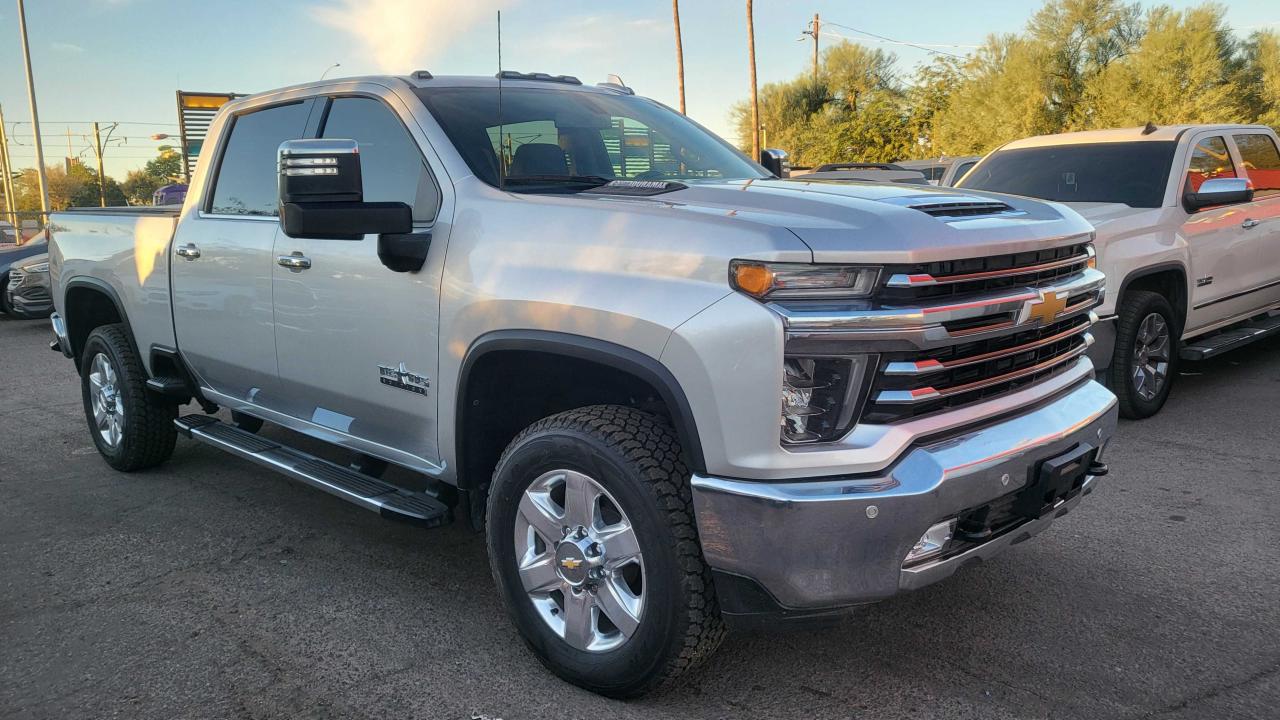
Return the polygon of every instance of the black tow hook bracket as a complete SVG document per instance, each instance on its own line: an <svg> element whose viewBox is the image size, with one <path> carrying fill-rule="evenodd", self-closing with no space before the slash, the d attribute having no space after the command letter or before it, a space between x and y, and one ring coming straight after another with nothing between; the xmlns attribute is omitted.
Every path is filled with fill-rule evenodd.
<svg viewBox="0 0 1280 720"><path fill-rule="evenodd" d="M1097 477L1102 477L1107 475L1109 471L1108 465L1100 461L1094 460L1088 467L1087 474Z"/></svg>

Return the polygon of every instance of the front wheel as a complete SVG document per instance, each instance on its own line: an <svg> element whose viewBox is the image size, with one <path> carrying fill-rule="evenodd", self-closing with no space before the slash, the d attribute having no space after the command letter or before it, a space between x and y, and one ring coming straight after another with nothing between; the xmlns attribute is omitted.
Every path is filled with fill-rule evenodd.
<svg viewBox="0 0 1280 720"><path fill-rule="evenodd" d="M173 421L176 416L176 405L147 390L145 372L121 324L95 328L86 339L81 363L83 403L92 438L99 452L111 467L121 471L134 471L158 465L171 457L176 441L176 432Z"/></svg>
<svg viewBox="0 0 1280 720"><path fill-rule="evenodd" d="M537 422L518 435L507 448L496 469L487 508L488 545L493 573L505 605L523 638L545 666L564 679L592 691L614 697L635 697L670 681L711 654L725 635L709 574L699 547L688 481L690 473L680 458L680 447L671 428L652 415L620 406L594 406L562 413Z"/></svg>
<svg viewBox="0 0 1280 720"><path fill-rule="evenodd" d="M1118 313L1115 348L1109 372L1109 384L1118 397L1121 416L1133 419L1150 417L1159 411L1167 399L1176 373L1178 329L1180 325L1168 300L1157 292L1135 291L1125 295Z"/></svg>

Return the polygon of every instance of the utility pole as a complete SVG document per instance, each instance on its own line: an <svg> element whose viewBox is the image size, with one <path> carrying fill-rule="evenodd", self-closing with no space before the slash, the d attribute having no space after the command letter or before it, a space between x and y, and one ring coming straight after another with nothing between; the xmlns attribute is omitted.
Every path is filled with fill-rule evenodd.
<svg viewBox="0 0 1280 720"><path fill-rule="evenodd" d="M9 150L7 132L2 109L0 107L0 159L3 163L5 170L3 181L3 186L8 202L8 209L15 232L15 240L19 240L21 229L21 220L18 214L17 200L13 176L17 170L13 166Z"/></svg>
<svg viewBox="0 0 1280 720"><path fill-rule="evenodd" d="M47 177L44 159L42 143L30 56L24 4L23 0L17 0L20 35L25 67L30 109L34 131L34 144L41 199L42 222L46 222L50 208Z"/></svg>
<svg viewBox="0 0 1280 720"><path fill-rule="evenodd" d="M753 5L752 0L747 0L746 5L749 63L751 116L752 120L752 160L756 162L760 161L760 131L759 112L757 92L756 62L755 57L753 15Z"/></svg>
<svg viewBox="0 0 1280 720"><path fill-rule="evenodd" d="M685 92L684 79L684 70L681 32L679 12L679 0L673 0L673 14L676 49L677 73L677 80L679 104L679 110L681 114L686 114Z"/></svg>
<svg viewBox="0 0 1280 720"><path fill-rule="evenodd" d="M812 23L811 33L813 42L812 64L813 80L816 88L819 75L819 40L821 24L819 14L815 13Z"/></svg>
<svg viewBox="0 0 1280 720"><path fill-rule="evenodd" d="M99 128L99 123L95 121L93 125L94 140L97 163L98 183L99 187L100 207L106 207L105 198L105 179L103 160L103 146Z"/></svg>

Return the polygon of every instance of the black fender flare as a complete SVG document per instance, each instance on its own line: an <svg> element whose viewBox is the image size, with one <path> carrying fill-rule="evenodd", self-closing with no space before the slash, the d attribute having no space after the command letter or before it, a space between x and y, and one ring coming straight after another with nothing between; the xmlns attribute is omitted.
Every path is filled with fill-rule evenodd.
<svg viewBox="0 0 1280 720"><path fill-rule="evenodd" d="M133 331L123 303L114 287L105 281L91 276L77 276L65 282L62 295L64 312L68 309L68 298L72 290L79 288L87 288L103 294L111 301L117 314L125 328L126 334L136 354L138 350ZM64 319L67 326L68 341L71 346L72 358L79 368L80 356L83 349L83 340L76 346L76 330L74 320L68 314Z"/></svg>
<svg viewBox="0 0 1280 720"><path fill-rule="evenodd" d="M1186 267L1183 263L1175 261L1168 261L1162 263L1138 269L1125 276L1115 297L1117 308L1125 293L1133 282L1142 278L1172 270L1178 273L1183 279L1184 302L1182 323L1185 323L1191 310L1191 280ZM1171 305L1177 298L1170 298Z"/></svg>
<svg viewBox="0 0 1280 720"><path fill-rule="evenodd" d="M635 350L607 341L561 332L537 330L497 330L482 335L471 344L463 361L458 375L454 422L456 428L461 428L468 399L466 395L471 371L478 360L490 353L509 350L533 351L595 362L630 374L653 387L670 411L675 429L694 472L705 472L705 461L696 422L689 401L675 376L655 358ZM467 468L461 468L465 438L460 431L455 436L455 457L459 461L458 476L463 477Z"/></svg>

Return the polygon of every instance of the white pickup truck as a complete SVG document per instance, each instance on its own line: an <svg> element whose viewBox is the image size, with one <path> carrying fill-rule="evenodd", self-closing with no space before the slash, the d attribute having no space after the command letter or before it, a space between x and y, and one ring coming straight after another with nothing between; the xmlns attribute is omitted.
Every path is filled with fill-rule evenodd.
<svg viewBox="0 0 1280 720"><path fill-rule="evenodd" d="M1180 359L1205 360L1280 331L1280 232L1280 153L1275 132L1265 126L1229 125L1152 126L1032 137L1010 143L988 155L958 183L961 189L996 191L1059 201L1078 211L1095 225L1099 266L1107 276L1107 292L1091 358L1106 374L1125 417L1140 418L1155 414L1167 400Z"/></svg>
<svg viewBox="0 0 1280 720"><path fill-rule="evenodd" d="M674 677L709 655L723 636L724 623L821 617L929 584L1028 539L1077 506L1107 471L1099 459L1117 424L1116 398L1096 381L1087 353L1105 278L1093 265L1092 228L1077 214L1055 203L915 185L780 180L682 115L617 85L589 87L564 76L438 77L420 74L327 81L236 99L218 112L184 207L56 212L50 253L57 348L77 363L89 432L108 465L129 472L166 461L179 433L393 519L435 527L459 515L486 532L496 588L529 647L554 673L597 692L632 697ZM321 451L296 446L280 426L328 443ZM397 484L382 479L387 464L398 465Z"/></svg>

